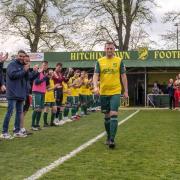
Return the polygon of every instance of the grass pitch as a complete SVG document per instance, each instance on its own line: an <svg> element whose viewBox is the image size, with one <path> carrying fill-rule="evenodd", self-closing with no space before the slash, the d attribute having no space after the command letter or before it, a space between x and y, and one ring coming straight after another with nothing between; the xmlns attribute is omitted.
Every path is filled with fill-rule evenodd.
<svg viewBox="0 0 180 180"><path fill-rule="evenodd" d="M119 127L116 140L117 146L115 150L109 150L107 146L104 145L105 137L100 140L60 166L43 176L41 179L85 180L96 179L138 179L147 179L151 180L162 179L180 179L180 112L167 110L143 110L123 124ZM97 135L104 131L103 120L102 121L103 115L100 113L93 113L87 117L82 118L80 121L65 124L61 127L48 128L38 132L34 132L33 135L23 139L16 139L0 142L0 173L2 179L22 179L31 175L41 168L48 165L60 157L65 155ZM121 120L134 112L133 109L129 111L121 111L119 119ZM26 117L26 126L30 128L31 116L31 110ZM4 118L5 108L0 108L0 119ZM10 131L12 131L13 118L12 117Z"/></svg>

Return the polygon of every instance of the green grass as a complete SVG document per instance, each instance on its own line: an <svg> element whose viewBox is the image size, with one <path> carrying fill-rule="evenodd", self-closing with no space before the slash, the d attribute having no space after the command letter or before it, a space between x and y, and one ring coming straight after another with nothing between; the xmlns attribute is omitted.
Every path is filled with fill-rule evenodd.
<svg viewBox="0 0 180 180"><path fill-rule="evenodd" d="M9 179L14 180L18 179L22 179L31 175L41 168L48 165L52 162L60 157L65 155L90 139L96 136L100 133L104 131L103 122L101 113L92 113L90 116L82 118L80 121L69 123L61 127L48 128L38 132L36 132L31 136L21 139L6 140L0 141L0 177L7 180ZM6 109L4 108L0 108L0 118L1 120L0 125L2 128L2 123ZM26 127L30 127L31 121L31 110L26 117ZM121 119L126 117L134 111L123 111L120 113ZM10 126L10 132L12 132L14 118L12 116ZM57 178L55 177L50 179Z"/></svg>
<svg viewBox="0 0 180 180"><path fill-rule="evenodd" d="M161 179L178 180L180 179L180 112L166 110L164 111L142 111L130 120L122 125L119 129L117 136L117 148L114 150L109 150L103 143L104 139L102 139L60 166L42 177L41 179L50 179L87 180L106 180L110 179L117 180L121 179L134 180L157 180Z"/></svg>
<svg viewBox="0 0 180 180"><path fill-rule="evenodd" d="M85 180L107 180L111 179L134 180L180 180L180 111L160 110L143 110L119 127L116 139L117 146L115 150L109 150L107 146L104 145L105 137L100 140L60 166L45 175L40 179ZM31 136L21 139L15 139L7 141L0 141L0 179L11 180L22 179L31 175L41 168L48 165L60 157L65 155L97 135L104 131L103 120L102 121L103 115L100 113L92 113L90 116L82 118L80 121L68 123L61 127L48 128L38 132L36 132ZM133 110L122 110L119 115L120 115L119 120L123 119L134 112ZM0 108L0 127L2 123L6 109L4 108ZM26 117L26 127L30 127L31 119L31 110ZM10 132L12 132L14 118L12 116L10 127Z"/></svg>

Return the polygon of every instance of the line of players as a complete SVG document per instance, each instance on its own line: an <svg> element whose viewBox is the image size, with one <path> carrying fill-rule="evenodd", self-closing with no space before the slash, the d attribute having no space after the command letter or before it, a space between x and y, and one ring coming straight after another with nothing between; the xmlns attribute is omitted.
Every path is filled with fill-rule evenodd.
<svg viewBox="0 0 180 180"><path fill-rule="evenodd" d="M81 116L88 115L88 110L93 111L97 111L99 104L99 96L93 94L93 88L92 77L88 77L88 73L85 71L75 70L75 71L71 68L67 69L64 74L62 71L62 64L60 63L56 64L55 70L51 69L48 69L48 62L44 61L39 69L38 67L39 74L33 82L32 89L32 105L33 109L32 118L32 130L36 131L41 129L40 124L41 114L43 114L44 127L53 126L57 126L65 124L63 123L79 120ZM25 105L24 112L27 112L29 107L30 102L28 97ZM27 132L24 127L21 127L21 131L25 134ZM49 121L48 118L49 110L51 110L51 117Z"/></svg>

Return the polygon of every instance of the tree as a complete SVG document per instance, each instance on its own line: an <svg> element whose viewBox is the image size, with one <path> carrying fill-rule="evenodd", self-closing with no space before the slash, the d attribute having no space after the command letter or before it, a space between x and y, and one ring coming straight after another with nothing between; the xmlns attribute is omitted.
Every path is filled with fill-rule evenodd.
<svg viewBox="0 0 180 180"><path fill-rule="evenodd" d="M131 36L131 31L135 23L145 24L146 23L151 23L153 19L153 14L151 10L153 6L156 6L154 0L90 0L88 1L82 0L76 1L77 6L73 5L73 9L77 12L74 14L78 17L82 17L84 18L82 26L87 27L90 31L85 34L85 39L89 39L89 38L93 39L93 43L90 45L94 46L108 40L113 41L117 49L122 50L128 50ZM89 23L91 27L88 28Z"/></svg>
<svg viewBox="0 0 180 180"><path fill-rule="evenodd" d="M26 39L30 47L31 52L36 52L41 49L52 50L56 48L64 47L69 48L71 47L71 40L68 39L67 32L63 31L71 24L69 22L65 21L64 17L66 14L63 9L66 4L66 1L62 0L20 0L22 1L16 0L2 0L0 6L1 10L1 14L2 14L6 17L6 21L4 21L4 26L1 26L1 31L5 34L9 33L19 36L19 35Z"/></svg>
<svg viewBox="0 0 180 180"><path fill-rule="evenodd" d="M175 27L170 29L172 30L167 30L166 33L161 35L162 39L163 40L165 44L164 44L166 48L171 49L177 49L177 48L179 45L178 41L179 27L178 27L180 23L180 12L174 11L170 11L172 12L167 12L164 16L162 20L163 23L168 24L169 24L170 27Z"/></svg>
<svg viewBox="0 0 180 180"><path fill-rule="evenodd" d="M131 32L131 35L129 43L129 49L133 50L137 50L141 47L145 47L149 49L153 49L154 46L157 46L157 43L156 42L151 40L150 37L150 35L142 28L138 25L136 26L134 26Z"/></svg>

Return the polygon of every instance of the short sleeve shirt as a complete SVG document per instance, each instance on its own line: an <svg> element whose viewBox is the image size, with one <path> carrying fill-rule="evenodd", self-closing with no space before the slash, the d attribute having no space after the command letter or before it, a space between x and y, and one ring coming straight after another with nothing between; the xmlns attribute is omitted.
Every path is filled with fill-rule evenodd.
<svg viewBox="0 0 180 180"><path fill-rule="evenodd" d="M123 62L121 60L120 69L120 73L122 74L126 73L126 68ZM99 75L100 71L100 66L98 60L95 65L95 68L94 73L98 73Z"/></svg>

